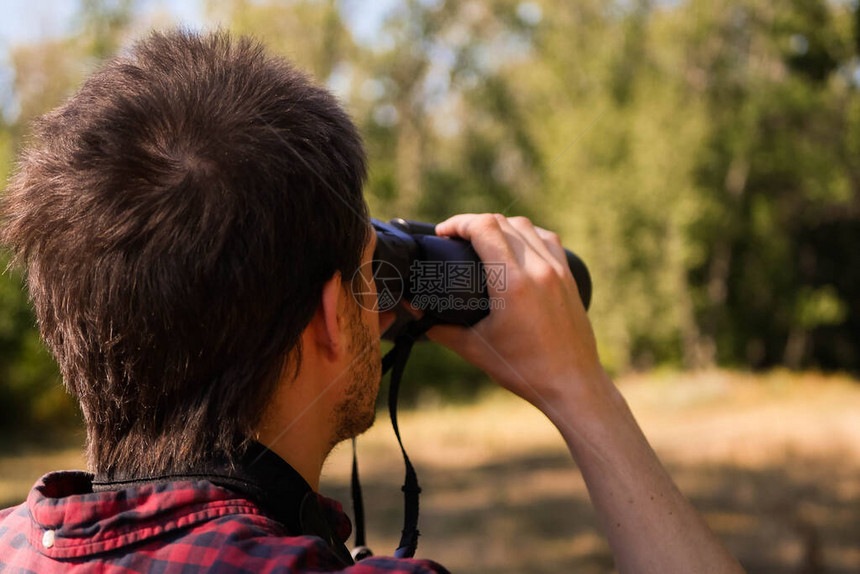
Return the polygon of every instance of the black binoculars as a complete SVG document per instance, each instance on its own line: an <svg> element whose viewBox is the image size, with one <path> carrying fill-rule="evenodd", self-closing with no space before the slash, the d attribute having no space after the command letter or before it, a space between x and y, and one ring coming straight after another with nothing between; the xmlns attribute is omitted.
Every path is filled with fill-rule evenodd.
<svg viewBox="0 0 860 574"><path fill-rule="evenodd" d="M376 285L379 311L395 310L398 316L397 321L385 334L384 338L392 340L404 325L414 319L397 304L404 299L413 307L434 318L435 322L471 326L489 314L491 310L503 304L489 296L488 285L494 287L494 292L504 292L506 287L506 270L503 262L482 262L469 241L436 236L434 224L398 219L386 223L371 219L377 238L372 266L373 278ZM570 250L565 250L569 267L576 282L583 305L587 310L591 301L592 287L590 274L584 262Z"/></svg>

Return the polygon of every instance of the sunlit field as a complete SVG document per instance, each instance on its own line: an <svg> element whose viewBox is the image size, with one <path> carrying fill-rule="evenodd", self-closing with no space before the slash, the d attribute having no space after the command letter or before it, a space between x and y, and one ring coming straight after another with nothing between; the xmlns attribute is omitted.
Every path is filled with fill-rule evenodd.
<svg viewBox="0 0 860 574"><path fill-rule="evenodd" d="M776 373L760 376L721 372L628 376L619 383L652 444L680 486L750 572L858 572L860 564L860 384L847 378ZM418 555L438 560L456 572L518 573L523 572L613 572L612 556L588 501L586 489L557 432L535 409L498 390L469 405L430 405L401 415L401 431L423 487ZM380 554L393 552L402 523L402 461L385 412L380 414L376 426L358 441L371 547ZM82 467L79 451L69 450L0 458L0 500L8 504L21 500L36 477L50 469ZM346 444L334 452L324 472L322 491L348 504L351 451Z"/></svg>

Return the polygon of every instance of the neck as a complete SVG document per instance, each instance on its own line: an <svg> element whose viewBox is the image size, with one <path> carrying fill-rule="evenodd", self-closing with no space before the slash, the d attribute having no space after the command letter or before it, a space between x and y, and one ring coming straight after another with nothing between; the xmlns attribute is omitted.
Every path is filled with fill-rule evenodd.
<svg viewBox="0 0 860 574"><path fill-rule="evenodd" d="M319 484L323 464L328 452L315 448L311 448L308 440L300 441L289 440L285 437L268 439L261 434L258 440L265 446L294 468L310 486L315 492L319 492Z"/></svg>
<svg viewBox="0 0 860 574"><path fill-rule="evenodd" d="M260 427L257 440L289 464L304 478L314 491L318 491L322 466L330 450L328 439L328 435L320 417L315 415L312 407L305 411L293 414L282 413L282 416L272 416Z"/></svg>
<svg viewBox="0 0 860 574"><path fill-rule="evenodd" d="M304 478L314 491L318 491L323 463L331 450L332 416L327 393L318 393L319 385L306 382L300 372L300 376L285 384L280 385L264 414L257 432L256 440L276 454L290 465Z"/></svg>

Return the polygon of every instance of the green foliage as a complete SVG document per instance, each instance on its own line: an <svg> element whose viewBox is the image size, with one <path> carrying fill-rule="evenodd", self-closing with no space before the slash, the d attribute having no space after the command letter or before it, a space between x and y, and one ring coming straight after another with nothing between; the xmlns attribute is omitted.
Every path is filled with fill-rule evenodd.
<svg viewBox="0 0 860 574"><path fill-rule="evenodd" d="M807 0L770 3L753 0L663 2L583 0L436 2L408 0L395 4L371 42L353 38L341 4L333 0L208 2L212 18L237 32L254 34L336 91L362 130L371 163L366 195L373 215L437 221L459 212L493 211L531 217L537 224L554 229L591 267L595 289L591 314L604 362L613 373L656 365L700 367L714 364L860 370L860 269L856 254L860 245L860 26L860 13L847 3ZM85 2L79 35L15 49L12 60L16 70L14 91L22 111L12 124L0 126L0 170L7 170L30 120L62 99L94 63L117 49L133 23L133 2ZM16 422L60 420L71 412L58 389L56 369L39 345L18 277L7 275L0 286L0 411L5 429ZM485 378L451 353L432 345L419 345L407 374L406 394L431 387L448 396L470 396Z"/></svg>
<svg viewBox="0 0 860 574"><path fill-rule="evenodd" d="M0 422L6 439L34 443L55 439L78 421L77 411L73 403L63 390L56 365L43 346L20 279L7 273L0 283ZM5 268L9 259L2 257L0 263ZM0 443L0 449L8 446Z"/></svg>

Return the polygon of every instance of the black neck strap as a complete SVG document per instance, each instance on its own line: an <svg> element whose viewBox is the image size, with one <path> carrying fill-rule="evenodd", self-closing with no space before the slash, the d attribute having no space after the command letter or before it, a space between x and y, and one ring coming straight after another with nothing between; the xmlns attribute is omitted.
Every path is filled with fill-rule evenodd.
<svg viewBox="0 0 860 574"><path fill-rule="evenodd" d="M405 469L405 477L402 489L404 496L404 523L401 539L394 556L398 558L412 558L417 548L419 532L418 525L420 488L415 470L406 452L402 442L397 419L397 410L399 391L403 373L414 343L419 338L437 322L427 314L420 319L408 324L396 338L394 346L385 356L382 361L382 371L383 377L390 369L391 373L388 402L389 412L393 428L404 459ZM355 441L353 441L353 467L352 492L356 533L356 548L354 555L357 561L370 554L365 545L364 511L355 449Z"/></svg>
<svg viewBox="0 0 860 574"><path fill-rule="evenodd" d="M213 465L194 472L118 480L108 480L101 476L94 477L91 488L96 492L124 489L133 486L170 481L189 480L204 480L239 493L258 504L267 515L281 523L291 535L316 535L327 542L337 556L348 565L353 563L350 553L341 541L335 536L331 525L323 512L317 495L299 473L284 460L260 443L251 442L237 469L223 465Z"/></svg>

